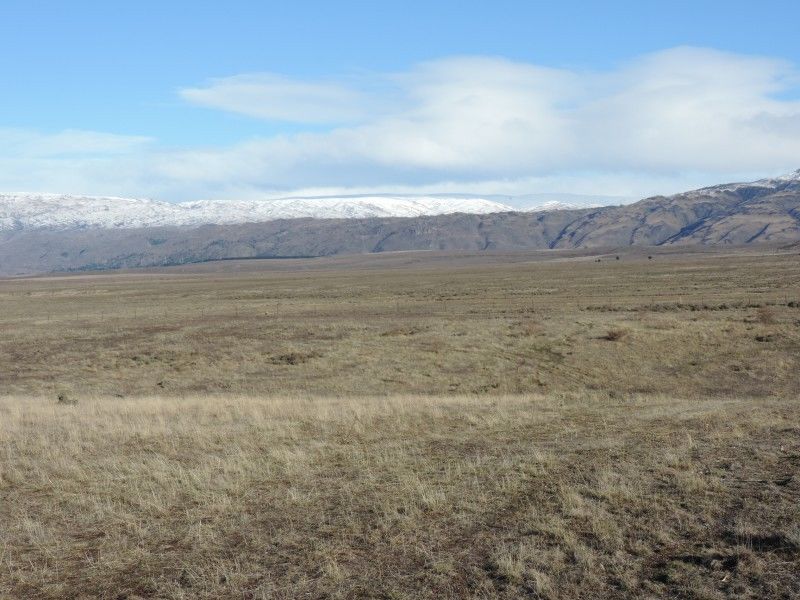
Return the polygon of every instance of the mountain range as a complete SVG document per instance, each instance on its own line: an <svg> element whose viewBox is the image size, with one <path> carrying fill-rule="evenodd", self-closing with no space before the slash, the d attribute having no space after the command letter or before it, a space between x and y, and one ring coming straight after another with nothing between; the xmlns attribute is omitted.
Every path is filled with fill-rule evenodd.
<svg viewBox="0 0 800 600"><path fill-rule="evenodd" d="M520 210L502 202L509 198L501 196L479 196L466 194L416 195L370 195L295 197L250 201L214 200L173 203L147 199L49 194L0 194L0 231L56 230L60 231L99 228L124 229L150 227L198 227L204 225L222 225L263 222L281 219L308 218L327 219L338 218L409 217L459 213L482 214ZM533 196L520 196L519 201L534 201L524 211L571 209L597 205L580 196L565 195L567 200Z"/></svg>
<svg viewBox="0 0 800 600"><path fill-rule="evenodd" d="M231 258L303 257L404 250L454 250L473 251L562 248L609 248L636 245L737 245L761 243L796 244L800 239L800 170L783 176L744 183L722 184L670 196L654 196L629 205L579 208L542 204L524 212L491 198L465 195L411 196L357 196L337 198L307 198L238 202L209 201L172 204L150 200L42 195L0 195L0 275L177 264Z"/></svg>

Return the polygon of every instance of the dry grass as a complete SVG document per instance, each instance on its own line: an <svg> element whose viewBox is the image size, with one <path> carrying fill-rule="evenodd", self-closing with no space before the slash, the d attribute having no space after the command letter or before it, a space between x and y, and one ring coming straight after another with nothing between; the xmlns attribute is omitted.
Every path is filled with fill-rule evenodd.
<svg viewBox="0 0 800 600"><path fill-rule="evenodd" d="M798 400L713 400L637 397L616 401L597 395L330 399L287 398L85 399L77 406L58 405L49 399L7 398L0 402L0 441L3 450L0 477L0 598L60 598L537 597L548 598L667 597L789 597L800 592L799 484L800 436Z"/></svg>
<svg viewBox="0 0 800 600"><path fill-rule="evenodd" d="M383 256L349 265L325 261L257 261L154 272L8 280L0 282L0 393L81 397L86 394L134 396L158 394L345 395L529 393L594 390L618 393L767 397L800 394L800 263L791 254L672 255L648 259L622 253L620 261L594 263L590 256L547 261L521 254L496 264L490 255L447 266L423 253L405 256L406 262L394 267ZM606 339L609 332L626 332L611 345Z"/></svg>
<svg viewBox="0 0 800 600"><path fill-rule="evenodd" d="M728 255L620 255L620 261L575 257L543 262L533 256L457 258L446 268L436 256L319 261L233 263L153 272L0 281L0 598L422 598L797 597L800 593L800 262L789 254L736 253Z"/></svg>

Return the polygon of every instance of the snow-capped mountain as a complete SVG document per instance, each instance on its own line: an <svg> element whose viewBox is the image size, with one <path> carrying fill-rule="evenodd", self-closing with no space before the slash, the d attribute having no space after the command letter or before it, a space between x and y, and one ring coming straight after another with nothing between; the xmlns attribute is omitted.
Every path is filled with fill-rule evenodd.
<svg viewBox="0 0 800 600"><path fill-rule="evenodd" d="M145 199L59 195L55 194L0 194L0 231L41 229L60 230L103 228L133 228L159 226L185 226L194 227L209 224L223 225L303 217L328 218L407 217L456 213L482 214L513 211L512 207L486 198L463 196L362 196L340 197L300 197L265 200L237 201L210 200L174 203Z"/></svg>
<svg viewBox="0 0 800 600"><path fill-rule="evenodd" d="M17 194L0 194L0 231L110 229L127 229L160 226L196 227L204 225L227 225L264 222L280 219L319 218L419 217L461 213L482 214L506 212L544 212L590 208L625 203L623 198L566 194L532 194L524 196L478 196L467 194L414 195L371 195L312 197L295 197L261 200L209 200L175 203L146 199L21 193ZM717 185L677 195L672 198L717 198L746 191L748 197L789 190L800 190L800 169L786 175L749 182Z"/></svg>
<svg viewBox="0 0 800 600"><path fill-rule="evenodd" d="M765 178L750 182L741 182L721 184L699 189L684 193L684 195L710 195L729 192L737 192L745 188L752 188L756 189L760 188L766 192L789 190L795 190L800 188L800 169L783 175L769 178Z"/></svg>

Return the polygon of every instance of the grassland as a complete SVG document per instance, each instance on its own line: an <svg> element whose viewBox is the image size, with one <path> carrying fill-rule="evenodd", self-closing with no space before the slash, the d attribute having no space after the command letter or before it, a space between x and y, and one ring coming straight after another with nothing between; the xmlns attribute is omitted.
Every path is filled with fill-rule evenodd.
<svg viewBox="0 0 800 600"><path fill-rule="evenodd" d="M223 263L155 272L0 280L0 389L6 394L135 396L168 393L172 395L203 393L348 395L513 393L594 390L607 392L762 396L800 393L797 374L800 337L800 260L795 253L740 254L681 254L609 256L597 263L593 257L542 260L542 255L430 256L416 254L324 260Z"/></svg>
<svg viewBox="0 0 800 600"><path fill-rule="evenodd" d="M325 260L223 263L169 270L0 280L0 598L420 598L797 597L800 593L800 263L794 252L752 251L690 254L668 253L589 257L566 253L468 256L413 254Z"/></svg>

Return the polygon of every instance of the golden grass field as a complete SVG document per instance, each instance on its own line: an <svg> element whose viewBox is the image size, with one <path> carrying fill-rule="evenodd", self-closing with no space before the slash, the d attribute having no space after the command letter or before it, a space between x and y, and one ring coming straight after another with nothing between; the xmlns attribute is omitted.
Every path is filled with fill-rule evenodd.
<svg viewBox="0 0 800 600"><path fill-rule="evenodd" d="M572 253L453 255L417 253L307 260L227 262L156 270L0 280L0 598L740 598L794 598L800 590L800 256L775 250L685 253L640 251L597 257Z"/></svg>

